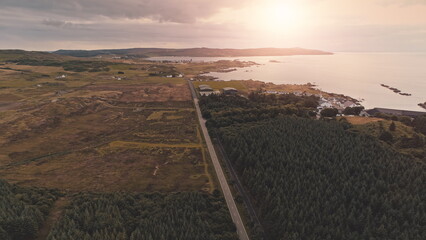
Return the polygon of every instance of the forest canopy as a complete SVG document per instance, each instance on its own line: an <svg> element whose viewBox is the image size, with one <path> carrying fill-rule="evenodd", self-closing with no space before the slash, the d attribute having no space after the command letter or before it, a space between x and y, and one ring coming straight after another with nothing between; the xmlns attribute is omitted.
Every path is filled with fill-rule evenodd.
<svg viewBox="0 0 426 240"><path fill-rule="evenodd" d="M59 195L57 191L34 188L24 188L9 184L6 181L0 180L0 240L14 240L31 239L35 237L39 228L41 227L53 204Z"/></svg>
<svg viewBox="0 0 426 240"><path fill-rule="evenodd" d="M154 193L126 194L122 193L104 194L80 194L76 196L60 221L56 224L48 237L48 240L71 240L75 239L88 240L168 240L172 239L181 240L238 240L235 229L225 203L222 197L196 192L183 192L166 194Z"/></svg>
<svg viewBox="0 0 426 240"><path fill-rule="evenodd" d="M426 239L426 232L424 226L426 215L426 166L424 162L417 161L399 154L388 148L374 138L345 131L341 124L293 117L285 117L272 120L237 124L219 129L219 132L227 153L238 172L243 183L253 197L268 239Z"/></svg>

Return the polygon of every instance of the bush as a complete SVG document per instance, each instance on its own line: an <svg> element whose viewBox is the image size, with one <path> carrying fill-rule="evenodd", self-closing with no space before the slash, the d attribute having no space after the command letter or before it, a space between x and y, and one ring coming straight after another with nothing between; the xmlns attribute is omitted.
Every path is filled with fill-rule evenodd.
<svg viewBox="0 0 426 240"><path fill-rule="evenodd" d="M413 125L416 131L417 131L425 135L426 135L426 115L422 115L424 116L419 116L414 119L413 121Z"/></svg>
<svg viewBox="0 0 426 240"><path fill-rule="evenodd" d="M338 111L336 108L326 108L322 110L321 113L320 113L322 117L336 117L339 112Z"/></svg>
<svg viewBox="0 0 426 240"><path fill-rule="evenodd" d="M392 120L392 122L389 127L389 131L393 131L392 132L396 130L396 126L394 122Z"/></svg>
<svg viewBox="0 0 426 240"><path fill-rule="evenodd" d="M392 143L393 141L393 135L388 131L383 131L379 137L379 139L383 141L388 143Z"/></svg>
<svg viewBox="0 0 426 240"><path fill-rule="evenodd" d="M365 107L359 106L355 107L346 107L343 112L343 114L348 115L353 115L357 116L360 115L361 111L365 109L363 108Z"/></svg>

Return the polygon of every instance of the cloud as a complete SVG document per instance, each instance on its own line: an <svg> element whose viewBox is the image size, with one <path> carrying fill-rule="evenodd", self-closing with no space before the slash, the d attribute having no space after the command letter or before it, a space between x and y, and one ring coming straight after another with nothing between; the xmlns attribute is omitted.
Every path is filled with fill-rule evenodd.
<svg viewBox="0 0 426 240"><path fill-rule="evenodd" d="M83 26L82 24L76 24L72 22L59 20L51 19L44 19L41 23L47 26L50 26L60 28L75 28Z"/></svg>
<svg viewBox="0 0 426 240"><path fill-rule="evenodd" d="M266 47L287 47L296 46L334 51L345 50L381 50L385 51L426 50L426 19L422 14L426 6L413 4L426 4L426 0L361 0L356 2L349 0L171 0L0 0L0 48L22 48L30 50L83 49L142 47L227 47L233 48ZM305 27L281 34L270 33L251 26L258 20L248 11L247 16L240 13L248 9L256 10L267 3L277 1L291 1L311 10L311 16L307 18ZM411 8L404 6L411 4Z"/></svg>
<svg viewBox="0 0 426 240"><path fill-rule="evenodd" d="M117 19L123 18L132 19L148 18L163 22L190 23L196 22L197 19L209 17L224 8L238 8L244 5L245 2L249 2L250 0L229 1L229 0L133 0L0 0L2 8L22 9L44 13L55 14L65 17L72 18L92 19L98 17L103 17Z"/></svg>
<svg viewBox="0 0 426 240"><path fill-rule="evenodd" d="M379 0L381 4L386 6L393 5L407 6L416 5L426 5L426 0Z"/></svg>

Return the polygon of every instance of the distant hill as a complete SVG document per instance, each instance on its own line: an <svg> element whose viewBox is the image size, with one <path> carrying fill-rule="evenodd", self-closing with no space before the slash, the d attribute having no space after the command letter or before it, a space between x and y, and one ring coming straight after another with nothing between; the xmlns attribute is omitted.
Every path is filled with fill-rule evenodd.
<svg viewBox="0 0 426 240"><path fill-rule="evenodd" d="M87 50L59 50L53 53L57 54L78 57L94 57L104 55L117 55L124 56L145 57L168 56L177 56L200 57L233 57L256 56L280 56L303 55L330 55L334 53L317 50L298 48L266 48L244 49L225 49L203 48L175 49L155 48L133 48L133 49Z"/></svg>
<svg viewBox="0 0 426 240"><path fill-rule="evenodd" d="M71 57L45 52L35 51L13 50L0 50L0 61L15 61L31 59L31 60L46 61L46 60L53 61L60 61L77 59Z"/></svg>

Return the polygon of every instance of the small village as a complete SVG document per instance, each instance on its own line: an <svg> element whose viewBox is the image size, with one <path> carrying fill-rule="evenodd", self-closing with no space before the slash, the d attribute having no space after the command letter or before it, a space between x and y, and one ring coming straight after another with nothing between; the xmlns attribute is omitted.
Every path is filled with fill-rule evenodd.
<svg viewBox="0 0 426 240"><path fill-rule="evenodd" d="M284 91L264 90L263 93L268 94L282 95L293 94L296 96L314 96L319 98L317 110L317 114L319 115L323 109L332 108L337 109L339 113L338 116L342 116L345 109L348 108L353 108L357 107L364 108L358 101L353 101L348 98L350 97L342 96L329 96L327 97L322 94L312 94L312 93L296 91L292 92L288 91ZM206 84L198 85L198 89L201 96L208 96L213 94L217 94L236 95L240 93L236 88L228 87L223 87L220 91L214 89L210 86ZM362 110L359 115L367 117L371 115L366 111ZM243 97L245 95L239 94Z"/></svg>

